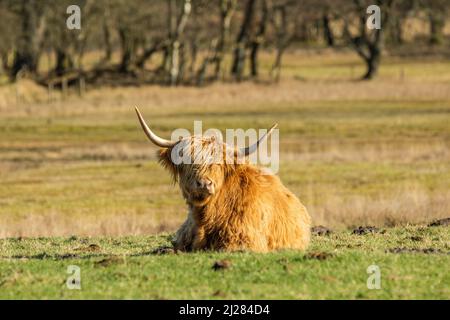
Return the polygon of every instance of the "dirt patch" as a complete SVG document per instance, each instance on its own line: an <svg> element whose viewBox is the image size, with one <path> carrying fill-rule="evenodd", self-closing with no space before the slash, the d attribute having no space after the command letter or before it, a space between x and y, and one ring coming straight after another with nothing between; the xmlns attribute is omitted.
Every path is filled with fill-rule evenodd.
<svg viewBox="0 0 450 320"><path fill-rule="evenodd" d="M226 297L226 293L220 290L215 291L212 295L215 297L219 297L223 298Z"/></svg>
<svg viewBox="0 0 450 320"><path fill-rule="evenodd" d="M95 244L90 244L87 248L88 251L92 252L96 252L101 250L101 247L99 245Z"/></svg>
<svg viewBox="0 0 450 320"><path fill-rule="evenodd" d="M312 228L311 229L312 234L318 236L326 236L332 234L332 230L324 226L320 225Z"/></svg>
<svg viewBox="0 0 450 320"><path fill-rule="evenodd" d="M442 226L449 226L450 224L450 217L448 218L447 218L436 220L432 222L428 225L429 227Z"/></svg>
<svg viewBox="0 0 450 320"><path fill-rule="evenodd" d="M215 261L212 267L213 270L215 271L229 269L232 265L231 261L226 259L221 260Z"/></svg>
<svg viewBox="0 0 450 320"><path fill-rule="evenodd" d="M89 244L88 246L75 248L74 250L76 251L87 252L97 252L101 251L101 247L99 245L95 244Z"/></svg>
<svg viewBox="0 0 450 320"><path fill-rule="evenodd" d="M175 254L176 252L173 247L165 246L164 247L160 247L155 249L151 252L151 254L156 255L162 255L171 254Z"/></svg>
<svg viewBox="0 0 450 320"><path fill-rule="evenodd" d="M114 264L119 264L124 262L124 259L120 257L112 256L110 257L108 257L95 262L95 266L102 267L107 267Z"/></svg>
<svg viewBox="0 0 450 320"><path fill-rule="evenodd" d="M411 248L402 247L398 247L387 250L387 252L392 253L398 254L405 253L413 253L432 254L445 254L445 252L440 249L434 248ZM449 253L446 254L450 254L450 251Z"/></svg>
<svg viewBox="0 0 450 320"><path fill-rule="evenodd" d="M332 253L326 252L311 252L304 256L308 259L324 260L328 259L334 256Z"/></svg>
<svg viewBox="0 0 450 320"><path fill-rule="evenodd" d="M418 242L423 241L423 237L417 236L412 236L409 238L413 241L414 241Z"/></svg>
<svg viewBox="0 0 450 320"><path fill-rule="evenodd" d="M26 260L33 259L40 260L51 259L58 260L71 259L80 258L80 256L76 254L67 253L63 254L58 254L50 255L46 253L40 253L42 254L30 255L32 256L23 255L3 256L0 257L2 258Z"/></svg>
<svg viewBox="0 0 450 320"><path fill-rule="evenodd" d="M58 258L61 259L74 259L79 257L78 255L74 254L73 254L67 253L69 254L64 254L59 256Z"/></svg>
<svg viewBox="0 0 450 320"><path fill-rule="evenodd" d="M360 235L373 234L381 232L379 231L381 230L373 226L360 226L354 229L353 228L352 234Z"/></svg>

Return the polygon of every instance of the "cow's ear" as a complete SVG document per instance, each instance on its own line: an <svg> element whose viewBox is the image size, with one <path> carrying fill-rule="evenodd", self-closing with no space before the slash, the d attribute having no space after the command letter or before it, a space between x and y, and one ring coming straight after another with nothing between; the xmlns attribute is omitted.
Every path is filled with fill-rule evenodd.
<svg viewBox="0 0 450 320"><path fill-rule="evenodd" d="M171 149L167 148L163 148L158 151L158 157L160 164L170 172L175 182L177 181L177 177L178 173L177 168L171 160Z"/></svg>

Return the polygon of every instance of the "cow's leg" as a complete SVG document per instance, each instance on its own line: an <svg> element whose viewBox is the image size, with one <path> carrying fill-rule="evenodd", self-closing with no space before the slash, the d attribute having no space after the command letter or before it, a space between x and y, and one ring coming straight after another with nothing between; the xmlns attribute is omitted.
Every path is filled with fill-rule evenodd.
<svg viewBox="0 0 450 320"><path fill-rule="evenodd" d="M207 239L206 237L205 230L201 227L200 227L196 229L192 245L192 250L202 250L211 249L208 245Z"/></svg>
<svg viewBox="0 0 450 320"><path fill-rule="evenodd" d="M172 241L173 247L174 245L175 250L186 251L191 251L197 228L196 224L190 213L187 219L177 231Z"/></svg>

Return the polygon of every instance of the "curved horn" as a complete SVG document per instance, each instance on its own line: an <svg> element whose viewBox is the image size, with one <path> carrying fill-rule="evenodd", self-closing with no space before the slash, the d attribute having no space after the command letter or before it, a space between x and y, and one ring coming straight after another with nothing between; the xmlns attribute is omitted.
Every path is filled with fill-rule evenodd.
<svg viewBox="0 0 450 320"><path fill-rule="evenodd" d="M135 110L142 128L145 133L151 142L152 142L156 145L163 148L169 148L174 146L177 142L175 142L158 137L155 133L153 133L146 123L142 116L137 107L135 107Z"/></svg>
<svg viewBox="0 0 450 320"><path fill-rule="evenodd" d="M262 136L256 143L252 145L241 149L241 155L246 156L247 156L253 153L258 149L259 145L271 135L273 131L277 126L278 125L277 123L273 125L272 126L267 132L267 133Z"/></svg>

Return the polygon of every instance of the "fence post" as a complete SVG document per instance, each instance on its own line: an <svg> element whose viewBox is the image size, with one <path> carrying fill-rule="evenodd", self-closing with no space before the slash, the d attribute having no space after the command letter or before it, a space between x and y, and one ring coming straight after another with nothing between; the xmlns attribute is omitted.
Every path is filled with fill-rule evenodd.
<svg viewBox="0 0 450 320"><path fill-rule="evenodd" d="M63 76L62 81L62 95L64 100L67 96L67 88L68 90L67 85L68 87L67 81L67 77Z"/></svg>
<svg viewBox="0 0 450 320"><path fill-rule="evenodd" d="M85 91L85 80L83 76L80 76L79 79L79 96L82 97L84 95Z"/></svg>
<svg viewBox="0 0 450 320"><path fill-rule="evenodd" d="M20 103L20 94L18 84L16 79L14 86L15 88L16 103L17 107Z"/></svg>
<svg viewBox="0 0 450 320"><path fill-rule="evenodd" d="M50 81L48 84L48 103L51 103L52 101L53 86L54 87L53 81Z"/></svg>

